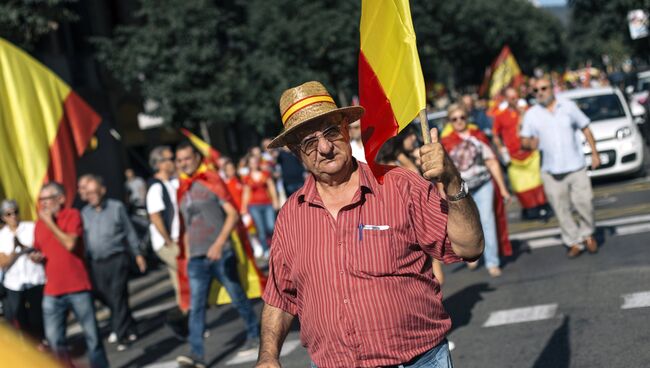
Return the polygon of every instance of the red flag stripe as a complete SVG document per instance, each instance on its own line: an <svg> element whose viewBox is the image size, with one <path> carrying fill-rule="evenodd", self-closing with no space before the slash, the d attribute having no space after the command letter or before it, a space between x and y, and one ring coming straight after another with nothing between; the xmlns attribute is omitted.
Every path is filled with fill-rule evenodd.
<svg viewBox="0 0 650 368"><path fill-rule="evenodd" d="M390 138L397 134L399 126L394 114L390 101L371 66L362 52L359 53L359 98L361 106L372 106L372 109L367 108L365 113L361 120L362 138L365 150L366 159L375 176L379 178L378 174L382 171L379 165L375 163L375 158L383 143Z"/></svg>

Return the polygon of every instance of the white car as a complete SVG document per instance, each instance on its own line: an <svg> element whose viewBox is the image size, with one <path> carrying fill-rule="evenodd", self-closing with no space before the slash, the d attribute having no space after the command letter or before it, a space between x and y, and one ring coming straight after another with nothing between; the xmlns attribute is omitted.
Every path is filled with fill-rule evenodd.
<svg viewBox="0 0 650 368"><path fill-rule="evenodd" d="M569 90L558 94L558 97L567 98L574 101L579 107L591 120L590 128L596 142L596 147L600 157L601 166L595 170L589 170L589 176L594 177L624 175L644 172L644 146L642 137L637 126L634 122L628 105L620 90L610 87ZM580 131L587 166L591 164L591 150Z"/></svg>

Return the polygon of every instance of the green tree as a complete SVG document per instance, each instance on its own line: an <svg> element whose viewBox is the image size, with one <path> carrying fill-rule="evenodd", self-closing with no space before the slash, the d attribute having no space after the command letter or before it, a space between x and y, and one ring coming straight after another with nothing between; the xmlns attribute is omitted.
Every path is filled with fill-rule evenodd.
<svg viewBox="0 0 650 368"><path fill-rule="evenodd" d="M445 76L437 73L450 68L459 85L477 84L481 82L485 68L493 61L505 44L509 45L522 69L526 73L531 73L534 67L556 68L564 65L566 52L563 29L558 19L544 10L535 7L525 0L494 0L490 1L472 0L459 1L435 0L433 1L412 2L414 22L425 78L442 80Z"/></svg>
<svg viewBox="0 0 650 368"><path fill-rule="evenodd" d="M246 50L242 49L240 7L237 1L231 2L228 7L218 7L210 0L140 0L141 7L134 15L134 23L117 27L112 38L96 38L92 40L97 47L97 58L127 89L138 92L146 100L157 101L157 107L147 113L163 117L166 122L179 126L195 126L203 121L209 124L232 121L236 115L235 106L236 81L240 76L242 56Z"/></svg>
<svg viewBox="0 0 650 368"><path fill-rule="evenodd" d="M78 19L77 15L65 6L78 1L76 0L33 0L29 1L21 0L3 0L0 4L0 37L5 38L20 47L29 50L44 36L54 31L56 31L61 23L74 21Z"/></svg>
<svg viewBox="0 0 650 368"><path fill-rule="evenodd" d="M570 58L572 65L576 66L590 60L596 64L601 64L603 55L609 55L611 65L618 65L630 56L641 58L647 62L650 55L650 38L632 40L629 36L627 15L630 10L639 9L650 10L650 0L568 0L571 8L571 25L569 31L569 36L571 53Z"/></svg>

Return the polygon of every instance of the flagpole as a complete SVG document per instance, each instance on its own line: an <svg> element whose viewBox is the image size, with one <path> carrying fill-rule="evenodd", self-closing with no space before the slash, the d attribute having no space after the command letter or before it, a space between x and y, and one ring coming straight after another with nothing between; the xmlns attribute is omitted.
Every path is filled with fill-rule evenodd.
<svg viewBox="0 0 650 368"><path fill-rule="evenodd" d="M424 145L431 143L430 135L429 130L429 126L427 116L426 108L425 108L421 110L420 109L419 116L422 135Z"/></svg>

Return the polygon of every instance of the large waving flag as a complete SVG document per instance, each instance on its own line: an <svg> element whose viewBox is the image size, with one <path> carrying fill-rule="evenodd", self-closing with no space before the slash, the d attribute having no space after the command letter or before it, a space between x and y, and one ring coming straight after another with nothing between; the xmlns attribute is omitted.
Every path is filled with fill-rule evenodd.
<svg viewBox="0 0 650 368"><path fill-rule="evenodd" d="M55 180L63 183L66 188L68 205L73 201L76 188L76 159L81 156L101 121L100 116L72 90L68 85L49 69L26 53L0 37L0 157L0 190L5 197L17 199L24 219L32 219L36 217L36 200L40 189L44 181Z"/></svg>
<svg viewBox="0 0 650 368"><path fill-rule="evenodd" d="M367 110L361 121L362 137L367 161L376 176L380 175L379 166L373 161L384 142L397 134L411 122L426 105L425 86L416 45L416 38L412 22L408 0L362 0L362 9L360 27L359 84L360 104Z"/></svg>
<svg viewBox="0 0 650 368"><path fill-rule="evenodd" d="M491 99L500 94L503 89L510 86L516 87L523 81L523 75L514 56L510 50L509 46L505 45L486 73L484 80L480 88L479 93L481 95L488 93L489 98Z"/></svg>
<svg viewBox="0 0 650 368"><path fill-rule="evenodd" d="M181 133L187 137L190 141L201 153L204 157L204 162L209 165L213 166L213 167L218 169L218 160L220 157L220 153L209 144L185 128L181 128Z"/></svg>

